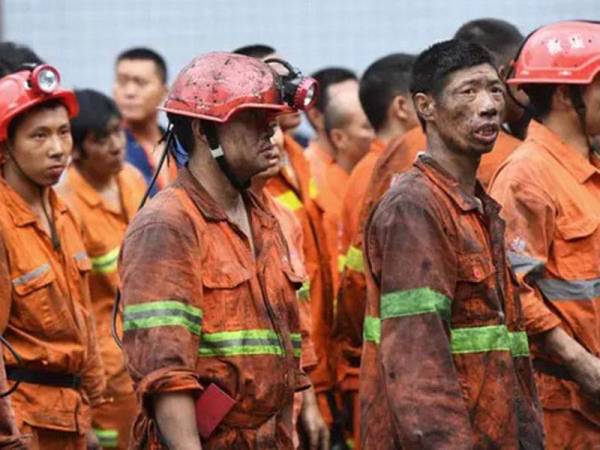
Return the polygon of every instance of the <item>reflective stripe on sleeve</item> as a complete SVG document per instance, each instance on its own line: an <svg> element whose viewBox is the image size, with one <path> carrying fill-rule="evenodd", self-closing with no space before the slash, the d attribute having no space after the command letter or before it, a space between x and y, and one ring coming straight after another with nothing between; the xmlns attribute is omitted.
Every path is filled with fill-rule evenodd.
<svg viewBox="0 0 600 450"><path fill-rule="evenodd" d="M294 212L302 208L303 207L302 203L296 194L296 193L291 190L289 190L284 193L277 196L275 198L281 205L290 210Z"/></svg>
<svg viewBox="0 0 600 450"><path fill-rule="evenodd" d="M379 318L371 316L365 316L363 331L363 337L364 341L368 341L373 342L376 344L380 344L381 330L381 322Z"/></svg>
<svg viewBox="0 0 600 450"><path fill-rule="evenodd" d="M94 428L94 432L97 437L101 447L106 448L116 448L118 445L118 430L112 429L98 429Z"/></svg>
<svg viewBox="0 0 600 450"><path fill-rule="evenodd" d="M453 329L451 331L451 346L453 354L479 353L483 352L502 351L510 351L513 357L524 357L529 355L529 348L527 336L525 332L509 332L505 325L492 325L487 326Z"/></svg>
<svg viewBox="0 0 600 450"><path fill-rule="evenodd" d="M114 272L117 270L117 265L119 254L120 249L117 247L106 254L101 256L91 258L92 268L92 272L106 274Z"/></svg>
<svg viewBox="0 0 600 450"><path fill-rule="evenodd" d="M436 313L440 315L442 319L448 321L450 317L451 302L449 298L440 293L429 288L418 288L409 290L391 292L382 295L381 300L380 310L382 320L393 318L431 313Z"/></svg>
<svg viewBox="0 0 600 450"><path fill-rule="evenodd" d="M281 347L277 333L273 330L259 329L253 330L244 330L228 332L207 333L203 333L201 337L200 348L197 354L201 357L230 356L269 355L283 355L284 351Z"/></svg>
<svg viewBox="0 0 600 450"><path fill-rule="evenodd" d="M544 267L544 263L540 260L524 254L508 251L507 256L511 266L514 272L518 274L539 273L543 271Z"/></svg>
<svg viewBox="0 0 600 450"><path fill-rule="evenodd" d="M310 283L309 281L305 281L302 285L297 291L298 299L303 302L308 301L310 297Z"/></svg>
<svg viewBox="0 0 600 450"><path fill-rule="evenodd" d="M183 326L190 332L197 335L201 334L202 311L197 308L179 301L171 300L157 301L134 305L129 305L125 306L123 314L124 330L145 329L166 326Z"/></svg>
<svg viewBox="0 0 600 450"><path fill-rule="evenodd" d="M511 351L513 357L529 357L529 345L528 338L526 332L509 332L511 339Z"/></svg>
<svg viewBox="0 0 600 450"><path fill-rule="evenodd" d="M540 290L547 299L551 301L564 300L591 300L600 297L600 278L586 280L570 280L548 279L540 279L535 282Z"/></svg>
<svg viewBox="0 0 600 450"><path fill-rule="evenodd" d="M302 357L301 356L301 347L302 343L301 334L299 333L291 333L291 339L293 347L294 356L298 358Z"/></svg>
<svg viewBox="0 0 600 450"><path fill-rule="evenodd" d="M364 273L364 259L362 250L359 247L351 246L348 251L346 255L346 267L357 272Z"/></svg>

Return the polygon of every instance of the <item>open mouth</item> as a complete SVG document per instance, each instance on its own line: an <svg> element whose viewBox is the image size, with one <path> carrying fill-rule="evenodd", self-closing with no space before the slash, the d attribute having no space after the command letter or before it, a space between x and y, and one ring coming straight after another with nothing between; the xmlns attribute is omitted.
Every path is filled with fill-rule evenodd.
<svg viewBox="0 0 600 450"><path fill-rule="evenodd" d="M499 130L499 126L494 123L488 123L490 124L485 124L477 128L474 133L475 138L479 141L485 144L493 144L498 136Z"/></svg>

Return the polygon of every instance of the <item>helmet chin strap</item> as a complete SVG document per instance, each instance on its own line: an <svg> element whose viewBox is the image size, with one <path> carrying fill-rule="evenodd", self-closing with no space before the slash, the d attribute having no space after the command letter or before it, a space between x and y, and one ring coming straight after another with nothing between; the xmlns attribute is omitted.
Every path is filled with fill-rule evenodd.
<svg viewBox="0 0 600 450"><path fill-rule="evenodd" d="M60 250L61 245L53 218L48 212L45 205L44 200L44 186L40 185L31 177L25 172L17 161L15 157L11 147L7 144L6 148L11 160L14 164L17 169L25 179L38 188L42 209L43 212L47 220L50 230L51 240L54 250Z"/></svg>
<svg viewBox="0 0 600 450"><path fill-rule="evenodd" d="M598 150L591 139L587 132L586 117L586 106L582 96L581 86L572 84L568 85L570 97L571 101L576 112L578 116L581 128L583 133L586 138L588 145L591 151L597 152Z"/></svg>
<svg viewBox="0 0 600 450"><path fill-rule="evenodd" d="M241 181L233 172L225 157L223 150L219 142L215 124L209 121L202 121L201 124L209 145L210 151L212 156L218 164L221 170L225 175L233 186L240 191L250 188L251 180Z"/></svg>

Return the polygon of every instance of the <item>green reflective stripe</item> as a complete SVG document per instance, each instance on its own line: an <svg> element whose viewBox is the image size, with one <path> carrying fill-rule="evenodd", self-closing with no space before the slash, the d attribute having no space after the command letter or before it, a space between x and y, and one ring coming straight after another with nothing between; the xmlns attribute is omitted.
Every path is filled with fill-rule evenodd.
<svg viewBox="0 0 600 450"><path fill-rule="evenodd" d="M263 355L267 354L278 355L283 355L284 351L280 345L277 333L272 330L239 330L241 331L212 333L202 333L200 347L198 354L201 357L228 356Z"/></svg>
<svg viewBox="0 0 600 450"><path fill-rule="evenodd" d="M302 338L300 333L291 333L291 339L293 347L294 356L300 358L301 356L301 352Z"/></svg>
<svg viewBox="0 0 600 450"><path fill-rule="evenodd" d="M380 310L382 320L393 318L409 316L430 313L438 313L443 319L448 321L450 317L451 303L450 299L440 293L428 288L418 288L416 289L392 292L382 295L381 300Z"/></svg>
<svg viewBox="0 0 600 450"><path fill-rule="evenodd" d="M94 429L94 432L99 440L100 446L108 448L116 448L118 445L118 431L113 429Z"/></svg>
<svg viewBox="0 0 600 450"><path fill-rule="evenodd" d="M91 258L92 267L92 271L96 273L104 273L102 274L110 273L116 271L117 267L118 258L120 249L117 247L106 254L98 257Z"/></svg>
<svg viewBox="0 0 600 450"><path fill-rule="evenodd" d="M379 344L381 335L381 322L379 318L371 316L366 316L365 318L363 332L363 339L366 341L370 341Z"/></svg>
<svg viewBox="0 0 600 450"><path fill-rule="evenodd" d="M510 332L511 342L511 352L513 357L529 357L529 347L528 338L526 332Z"/></svg>
<svg viewBox="0 0 600 450"><path fill-rule="evenodd" d="M361 249L354 246L351 246L348 251L346 255L346 266L354 271L364 273L364 262L363 253Z"/></svg>
<svg viewBox="0 0 600 450"><path fill-rule="evenodd" d="M501 351L511 351L512 345L512 339L505 325L500 325L466 328L451 329L451 346L453 354L476 353L480 352Z"/></svg>
<svg viewBox="0 0 600 450"><path fill-rule="evenodd" d="M145 329L164 326L183 326L189 330L192 334L201 335L202 310L195 307L173 300L164 300L134 305L127 305L124 309L123 316L124 330Z"/></svg>
<svg viewBox="0 0 600 450"><path fill-rule="evenodd" d="M275 197L276 201L277 201L283 206L291 211L295 211L302 208L303 206L300 200L294 191L288 190L288 191Z"/></svg>
<svg viewBox="0 0 600 450"><path fill-rule="evenodd" d="M315 199L318 197L319 193L319 192L316 181L315 180L311 178L310 182L309 183L309 197L314 200Z"/></svg>
<svg viewBox="0 0 600 450"><path fill-rule="evenodd" d="M346 265L346 255L338 255L338 261L337 259L338 268L338 272L343 272Z"/></svg>
<svg viewBox="0 0 600 450"><path fill-rule="evenodd" d="M298 290L297 292L298 298L301 301L305 301L309 300L310 294L310 282L306 280Z"/></svg>

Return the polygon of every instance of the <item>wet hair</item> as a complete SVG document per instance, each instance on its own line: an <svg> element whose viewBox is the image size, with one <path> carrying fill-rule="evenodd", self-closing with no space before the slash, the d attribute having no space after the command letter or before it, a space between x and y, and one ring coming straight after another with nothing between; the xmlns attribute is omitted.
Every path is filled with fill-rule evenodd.
<svg viewBox="0 0 600 450"><path fill-rule="evenodd" d="M118 56L115 64L117 65L124 60L133 60L152 61L155 65L157 72L162 83L166 83L168 78L167 66L163 57L155 51L151 49L143 47L135 47L123 51Z"/></svg>
<svg viewBox="0 0 600 450"><path fill-rule="evenodd" d="M26 64L37 65L45 63L32 49L24 45L13 42L7 41L5 42L0 42L0 77L3 77L18 71Z"/></svg>
<svg viewBox="0 0 600 450"><path fill-rule="evenodd" d="M413 98L418 93L430 94L434 97L439 97L444 88L449 77L453 72L483 64L488 64L495 68L493 59L489 52L476 43L453 39L434 44L419 55L414 64L412 72L410 91ZM425 130L425 122L419 115L419 121Z"/></svg>
<svg viewBox="0 0 600 450"><path fill-rule="evenodd" d="M79 114L71 120L71 129L74 145L80 148L88 133L92 133L99 137L106 134L109 121L114 118L121 118L120 113L114 101L105 95L97 91L89 89L75 91L76 96L79 104Z"/></svg>
<svg viewBox="0 0 600 450"><path fill-rule="evenodd" d="M395 53L379 59L370 65L364 73L360 81L359 94L361 105L369 121L375 131L379 131L385 124L388 109L391 103L397 95L409 95L412 68L416 58L413 54Z"/></svg>
<svg viewBox="0 0 600 450"><path fill-rule="evenodd" d="M269 55L273 54L276 50L272 47L265 44L254 44L236 48L233 53L247 56L259 59L262 59Z"/></svg>
<svg viewBox="0 0 600 450"><path fill-rule="evenodd" d="M7 137L9 141L12 141L15 135L18 128L29 115L42 110L53 110L59 107L63 107L67 109L64 103L59 99L50 99L50 100L43 102L32 107L23 112L12 119L8 126L7 131Z"/></svg>
<svg viewBox="0 0 600 450"><path fill-rule="evenodd" d="M484 18L470 21L461 26L455 34L454 38L469 42L477 43L482 46L493 55L497 65L503 65L509 63L514 58L517 51L524 39L524 37L516 26L503 20L491 18Z"/></svg>
<svg viewBox="0 0 600 450"><path fill-rule="evenodd" d="M319 85L319 94L316 100L314 107L322 113L325 111L329 98L327 93L330 86L351 80L357 80L356 74L352 71L348 69L339 67L326 67L315 72L310 76L316 79Z"/></svg>

